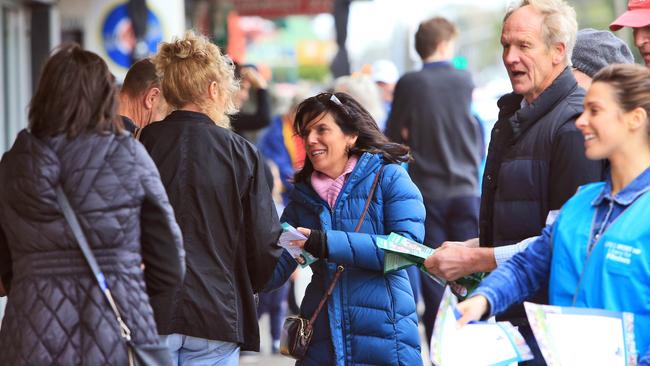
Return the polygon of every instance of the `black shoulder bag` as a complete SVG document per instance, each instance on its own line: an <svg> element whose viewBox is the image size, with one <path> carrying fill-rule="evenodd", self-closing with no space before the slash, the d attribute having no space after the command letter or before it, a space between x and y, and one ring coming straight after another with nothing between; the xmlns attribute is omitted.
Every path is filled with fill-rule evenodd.
<svg viewBox="0 0 650 366"><path fill-rule="evenodd" d="M161 344L147 345L137 345L131 341L131 331L123 320L121 315L108 287L104 275L96 261L77 219L76 215L69 202L65 193L60 185L55 188L58 202L64 216L69 225L84 256L96 280L116 318L120 330L120 334L127 346L129 366L172 366L171 355L167 347Z"/></svg>
<svg viewBox="0 0 650 366"><path fill-rule="evenodd" d="M344 269L343 265L338 265L334 276L326 292L321 299L318 306L312 316L308 319L297 316L291 316L286 318L281 332L280 351L283 355L291 357L298 360L302 359L306 354L313 334L313 325L317 317L333 290L340 276ZM359 231L366 215L374 194L375 190L384 167L383 165L376 175L359 220L355 228L355 232Z"/></svg>

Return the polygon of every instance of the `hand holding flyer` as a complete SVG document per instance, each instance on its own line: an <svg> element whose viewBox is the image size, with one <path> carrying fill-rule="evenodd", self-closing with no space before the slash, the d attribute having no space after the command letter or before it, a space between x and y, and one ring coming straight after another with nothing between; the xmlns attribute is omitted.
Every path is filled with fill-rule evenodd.
<svg viewBox="0 0 650 366"><path fill-rule="evenodd" d="M287 223L283 223L281 224L283 231L279 239L278 245L286 249L296 260L303 268L317 261L317 258L313 257L310 253L298 247L291 245L291 241L298 240L307 240L307 237L301 233L296 229L292 226Z"/></svg>
<svg viewBox="0 0 650 366"><path fill-rule="evenodd" d="M395 233L391 233L386 239L382 238L377 238L376 243L379 248L385 250L384 261L384 273L387 273L405 268L412 265L416 265L425 274L444 287L448 282L429 273L424 266L424 261L430 256L435 253L436 250ZM450 282L449 283L453 293L461 300L467 297L479 284L485 275L482 271L481 273L474 273Z"/></svg>
<svg viewBox="0 0 650 366"><path fill-rule="evenodd" d="M457 301L448 288L444 292L438 312L430 344L430 356L433 363L438 366L491 365L507 365L518 362L533 359L530 349L517 329L508 322L489 323L485 322L472 322L458 329L457 320L460 315L456 309ZM471 344L471 352L467 352L469 347Z"/></svg>

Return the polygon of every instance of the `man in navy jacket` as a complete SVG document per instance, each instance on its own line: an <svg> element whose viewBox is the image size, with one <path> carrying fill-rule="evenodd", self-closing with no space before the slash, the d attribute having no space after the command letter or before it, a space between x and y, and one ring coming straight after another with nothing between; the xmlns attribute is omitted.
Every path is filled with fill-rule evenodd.
<svg viewBox="0 0 650 366"><path fill-rule="evenodd" d="M576 191L577 187L586 183L600 180L602 176L602 162L587 160L584 151L584 138L575 126L575 121L583 110L584 90L578 86L569 66L577 32L577 24L574 10L562 0L545 1L544 8L535 0L525 0L509 11L504 20L501 39L504 63L514 91L498 100L499 118L492 131L482 189L479 237L462 243L448 242L425 263L430 272L452 281L471 272L492 271L497 264L510 258L518 249L515 244L540 234L546 222ZM518 327L535 353L535 359L529 364L544 364L529 327L522 306L518 304L507 310L502 316ZM547 304L547 289L544 285L541 291L528 301ZM479 244L481 248L470 248Z"/></svg>

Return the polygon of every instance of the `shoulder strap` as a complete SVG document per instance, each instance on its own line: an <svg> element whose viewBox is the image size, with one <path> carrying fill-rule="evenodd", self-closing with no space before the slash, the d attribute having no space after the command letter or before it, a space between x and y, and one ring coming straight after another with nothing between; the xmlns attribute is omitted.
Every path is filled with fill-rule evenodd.
<svg viewBox="0 0 650 366"><path fill-rule="evenodd" d="M103 294L115 315L120 328L121 335L127 342L131 340L131 331L123 320L106 282L105 277L98 264L90 248L78 221L75 213L71 206L65 193L59 184L55 189L56 190L57 200L64 216L71 229L80 248Z"/></svg>
<svg viewBox="0 0 650 366"><path fill-rule="evenodd" d="M373 198L376 188L377 185L381 175L386 165L382 165L375 177L369 193L369 195L366 201L360 218L355 228L355 232L359 231L366 215L369 207Z"/></svg>
<svg viewBox="0 0 650 366"><path fill-rule="evenodd" d="M324 305L327 300L331 294L341 274L344 270L344 266L338 264L336 272L329 286L327 292L323 296L320 301L318 306L313 314L309 320L309 328L313 324ZM355 232L358 232L360 229L372 200L379 180L382 173L384 169L385 165L382 165L375 177L370 191L359 220L355 228Z"/></svg>

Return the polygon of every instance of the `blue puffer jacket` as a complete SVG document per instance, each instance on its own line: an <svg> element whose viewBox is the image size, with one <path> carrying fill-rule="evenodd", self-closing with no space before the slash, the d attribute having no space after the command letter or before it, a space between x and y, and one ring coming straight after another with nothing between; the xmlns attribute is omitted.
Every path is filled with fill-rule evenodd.
<svg viewBox="0 0 650 366"><path fill-rule="evenodd" d="M312 342L306 356L298 365L422 365L415 304L407 275L404 270L383 275L384 255L374 242L377 237L394 232L420 242L423 240L425 212L421 194L402 167L396 164L386 165L376 189L375 194L360 231L354 232L375 177L384 162L379 155L365 153L360 158L341 191L332 210L315 192L309 184L299 183L293 191L282 218L293 226L325 230L330 258L312 263L313 277L306 291L301 307L301 316L308 318L312 315L333 277L337 264L345 265L345 269L324 309L315 321ZM297 266L295 261L285 250L267 288L275 288L285 282Z"/></svg>

